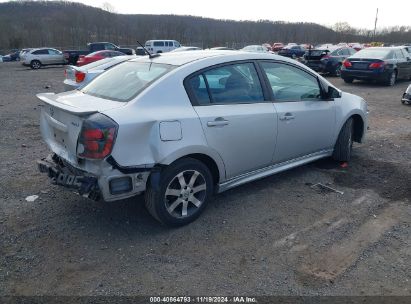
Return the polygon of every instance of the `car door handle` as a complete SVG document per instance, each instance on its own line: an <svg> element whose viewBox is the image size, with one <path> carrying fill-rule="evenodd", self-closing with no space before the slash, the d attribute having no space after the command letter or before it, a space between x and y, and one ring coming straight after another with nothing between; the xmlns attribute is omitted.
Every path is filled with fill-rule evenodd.
<svg viewBox="0 0 411 304"><path fill-rule="evenodd" d="M209 127L224 126L229 124L229 121L224 119L225 118L219 117L217 118L213 121L209 121L207 122L207 126Z"/></svg>
<svg viewBox="0 0 411 304"><path fill-rule="evenodd" d="M290 120L295 119L295 116L290 113L285 113L284 115L279 118L282 121L286 121Z"/></svg>

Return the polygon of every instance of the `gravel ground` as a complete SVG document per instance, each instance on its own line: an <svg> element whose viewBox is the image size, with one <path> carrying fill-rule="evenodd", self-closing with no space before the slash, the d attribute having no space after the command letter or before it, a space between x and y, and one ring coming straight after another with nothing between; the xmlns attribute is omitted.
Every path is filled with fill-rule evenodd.
<svg viewBox="0 0 411 304"><path fill-rule="evenodd" d="M363 96L370 105L370 129L365 143L355 145L352 160L347 168L341 168L329 160L323 160L245 185L216 196L201 217L190 225L176 229L168 229L158 224L146 211L141 197L111 203L93 202L53 185L36 171L35 160L50 153L41 138L39 130L39 112L42 104L34 95L39 92L63 90L63 67L52 67L34 71L15 63L3 63L0 69L0 295L301 295L411 295L411 204L411 106L401 105L400 98L409 82L401 82L390 88L368 83L356 82L347 86L338 78L329 78L342 90ZM344 193L327 192L310 186L316 183L328 184ZM24 199L31 194L40 198L30 203Z"/></svg>

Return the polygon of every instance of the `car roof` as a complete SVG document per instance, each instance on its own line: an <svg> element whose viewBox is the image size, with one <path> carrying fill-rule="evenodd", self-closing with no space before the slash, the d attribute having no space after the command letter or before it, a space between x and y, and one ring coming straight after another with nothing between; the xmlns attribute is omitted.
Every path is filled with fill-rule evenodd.
<svg viewBox="0 0 411 304"><path fill-rule="evenodd" d="M159 56L151 59L147 56L142 57L131 60L137 62L150 62L180 66L195 62L206 60L211 60L211 62L213 58L225 58L224 62L234 61L239 60L247 60L268 59L285 61L294 63L298 64L295 60L291 59L281 56L269 53L257 53L242 51L220 50L201 50L193 52L187 51L189 52L172 53L174 52L163 53Z"/></svg>

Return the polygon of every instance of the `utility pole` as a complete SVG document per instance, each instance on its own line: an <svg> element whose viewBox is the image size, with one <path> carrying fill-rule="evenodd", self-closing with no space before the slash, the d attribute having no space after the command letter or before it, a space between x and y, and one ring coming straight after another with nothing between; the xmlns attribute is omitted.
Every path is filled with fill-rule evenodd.
<svg viewBox="0 0 411 304"><path fill-rule="evenodd" d="M377 8L375 20L374 31L373 36L374 42L375 40L376 35L376 31L378 16L378 8Z"/></svg>

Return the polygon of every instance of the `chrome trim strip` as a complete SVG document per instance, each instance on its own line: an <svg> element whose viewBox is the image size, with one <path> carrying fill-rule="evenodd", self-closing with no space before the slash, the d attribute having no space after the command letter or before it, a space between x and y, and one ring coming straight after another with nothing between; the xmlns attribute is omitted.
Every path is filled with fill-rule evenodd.
<svg viewBox="0 0 411 304"><path fill-rule="evenodd" d="M273 165L244 174L231 179L223 183L219 183L218 193L220 193L240 185L259 179L293 168L316 160L327 157L331 156L333 152L333 148L328 150L325 150L314 153L294 159L288 161Z"/></svg>

